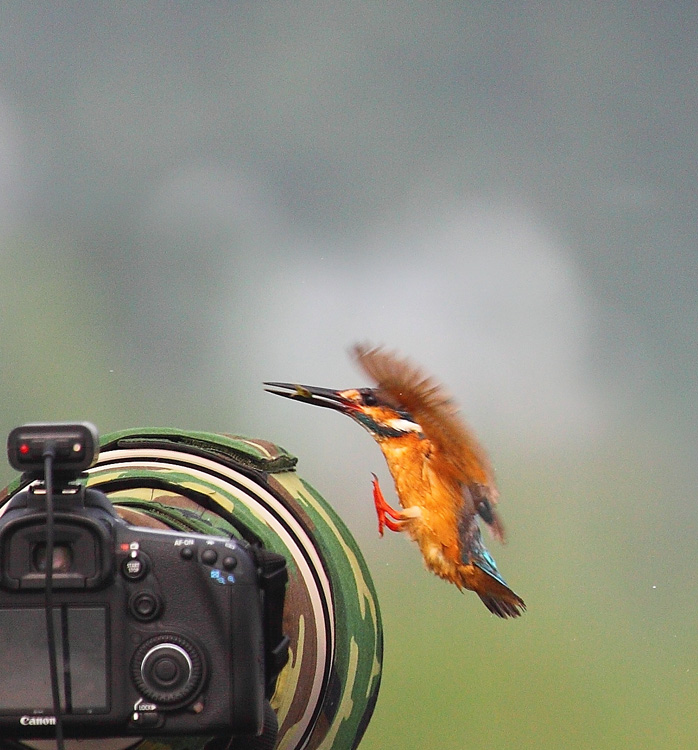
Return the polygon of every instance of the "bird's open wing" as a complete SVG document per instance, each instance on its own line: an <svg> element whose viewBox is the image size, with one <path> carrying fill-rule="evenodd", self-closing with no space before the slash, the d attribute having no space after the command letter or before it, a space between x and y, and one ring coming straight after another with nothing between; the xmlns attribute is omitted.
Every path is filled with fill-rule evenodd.
<svg viewBox="0 0 698 750"><path fill-rule="evenodd" d="M411 415L420 425L426 437L432 441L442 456L452 467L456 475L465 485L478 484L488 489L488 499L492 504L496 503L498 495L495 487L493 473L488 457L475 436L461 418L453 401L441 386L410 363L391 352L379 347L372 348L364 345L356 345L352 352L360 366L376 383L383 398Z"/></svg>

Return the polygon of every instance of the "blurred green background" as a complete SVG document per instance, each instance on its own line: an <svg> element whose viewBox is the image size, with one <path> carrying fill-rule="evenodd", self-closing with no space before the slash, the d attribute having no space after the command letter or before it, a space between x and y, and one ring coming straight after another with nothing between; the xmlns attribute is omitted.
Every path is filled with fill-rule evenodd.
<svg viewBox="0 0 698 750"><path fill-rule="evenodd" d="M375 579L384 615L386 654L382 692L361 749L683 748L698 737L697 524L698 195L697 5L693 2L272 2L220 0L213 2L0 2L0 332L1 432L28 420L90 419L102 432L145 424L233 432L274 440L300 457L299 471L334 505L359 540ZM347 347L359 339L395 347L444 381L493 455L510 542L503 548L488 543L506 579L529 605L521 620L499 622L470 594L464 595L424 571L416 547L397 534L378 540L371 498L371 470L392 490L378 447L349 420L266 395L261 381L281 380L336 387L368 385L347 357Z"/></svg>

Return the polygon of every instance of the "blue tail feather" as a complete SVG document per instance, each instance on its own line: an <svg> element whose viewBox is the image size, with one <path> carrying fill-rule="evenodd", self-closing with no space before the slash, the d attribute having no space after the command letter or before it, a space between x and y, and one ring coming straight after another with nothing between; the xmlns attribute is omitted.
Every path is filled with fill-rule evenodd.
<svg viewBox="0 0 698 750"><path fill-rule="evenodd" d="M475 516L471 515L465 515L461 518L459 529L462 548L461 555L464 564L476 568L484 574L480 580L473 587L487 608L494 614L502 618L517 617L527 608L521 598L511 590L500 574L493 558L482 542L481 532Z"/></svg>
<svg viewBox="0 0 698 750"><path fill-rule="evenodd" d="M482 542L481 534L478 524L474 523L476 531L471 537L471 545L468 551L471 563L476 565L503 585L508 587L508 585L502 577L497 568L495 561Z"/></svg>

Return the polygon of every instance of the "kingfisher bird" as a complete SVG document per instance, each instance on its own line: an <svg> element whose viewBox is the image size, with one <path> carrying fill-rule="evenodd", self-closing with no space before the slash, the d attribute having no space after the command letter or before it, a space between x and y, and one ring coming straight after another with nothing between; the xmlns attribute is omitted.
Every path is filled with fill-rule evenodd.
<svg viewBox="0 0 698 750"><path fill-rule="evenodd" d="M504 528L495 507L499 499L492 467L486 453L470 429L460 417L452 400L437 383L408 361L381 347L356 345L351 352L361 368L376 383L375 387L339 390L290 383L266 382L268 392L305 403L331 408L349 416L369 432L381 448L394 482L401 510L392 508L384 498L377 477L373 474L373 495L381 537L385 527L393 531L406 532L417 542L428 570L460 588L475 591L492 614L503 618L520 616L526 608L524 601L510 589L498 571L494 560L483 544L477 517L482 519L496 539L504 542Z"/></svg>

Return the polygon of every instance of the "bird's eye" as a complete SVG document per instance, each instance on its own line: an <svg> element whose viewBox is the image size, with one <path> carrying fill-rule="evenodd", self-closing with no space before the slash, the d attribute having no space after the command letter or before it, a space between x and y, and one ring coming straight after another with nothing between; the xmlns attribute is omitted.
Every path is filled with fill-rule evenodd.
<svg viewBox="0 0 698 750"><path fill-rule="evenodd" d="M362 393L364 405L369 406L375 406L378 402L376 396L370 392Z"/></svg>

